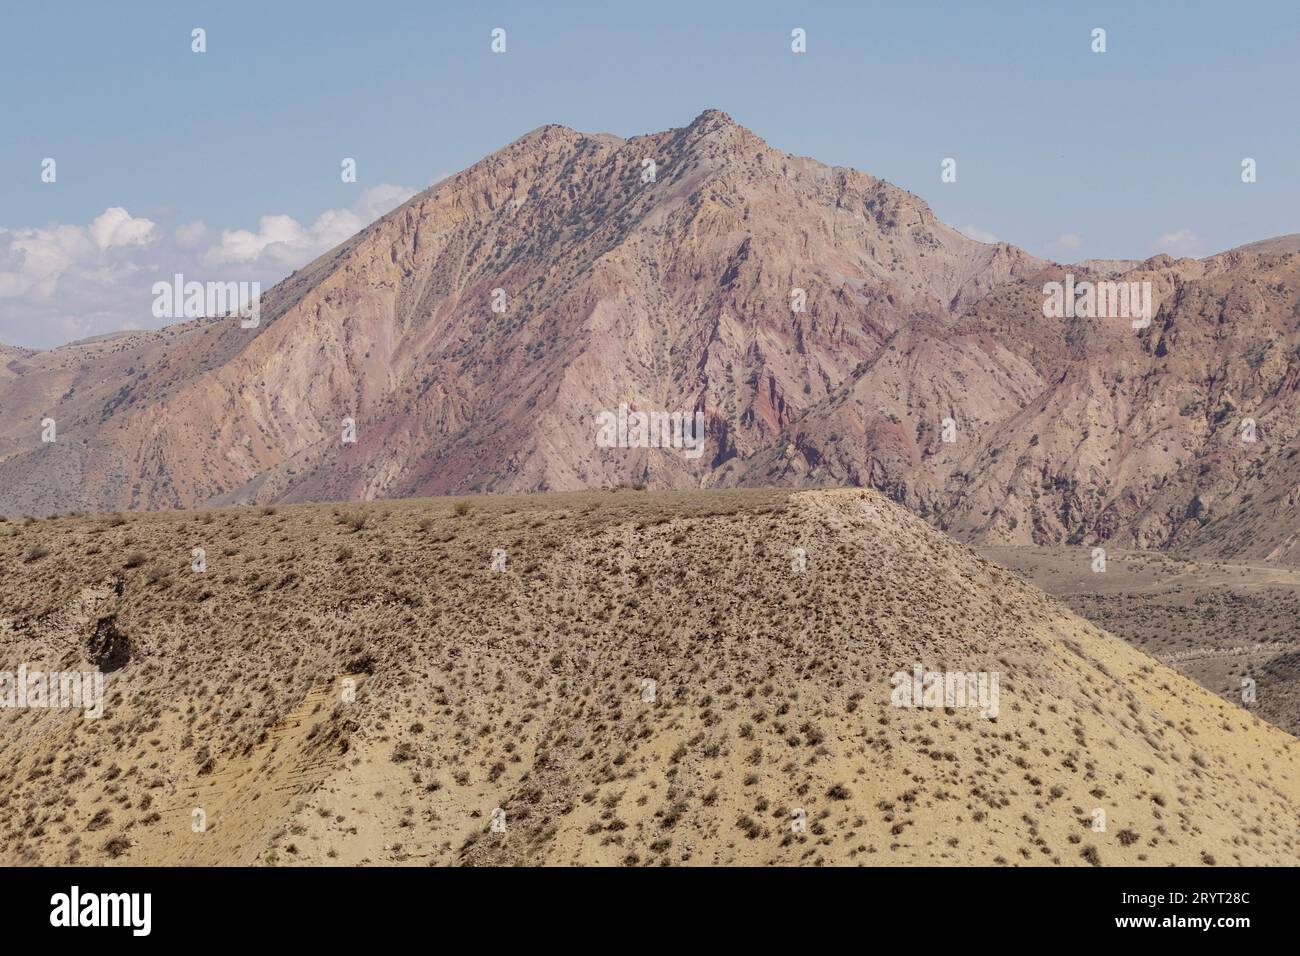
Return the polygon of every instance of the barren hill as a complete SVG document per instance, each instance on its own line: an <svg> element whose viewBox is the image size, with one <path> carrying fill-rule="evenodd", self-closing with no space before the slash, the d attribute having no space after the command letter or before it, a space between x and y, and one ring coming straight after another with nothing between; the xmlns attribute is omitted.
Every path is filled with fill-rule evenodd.
<svg viewBox="0 0 1300 956"><path fill-rule="evenodd" d="M0 523L0 661L65 670L96 665L107 671L104 716L49 709L6 710L0 723L0 862L544 864L907 864L1293 864L1300 860L1300 744L1078 617L872 491L771 491L617 492L246 508ZM972 707L895 706L893 674L917 669L999 676L996 717ZM193 549L204 549L205 571L192 571Z"/></svg>
<svg viewBox="0 0 1300 956"><path fill-rule="evenodd" d="M236 318L206 320L34 353L7 349L0 360L0 512L14 514L462 493L573 490L637 481L655 488L856 484L880 489L956 535L998 543L1096 542L1294 559L1300 546L1300 466L1295 459L1300 377L1300 255L1290 237L1253 244L1207 259L1053 265L1006 244L979 244L941 223L922 199L867 174L776 151L724 114L709 109L687 127L629 139L544 126L424 192L268 292L260 329L242 330ZM1152 283L1152 326L1136 333L1126 321L1043 317L1043 285L1065 276ZM625 406L633 411L702 414L708 439L699 459L658 448L599 448L596 419ZM40 421L58 422L58 441L42 444ZM342 441L346 418L356 422L356 443ZM1255 442L1240 440L1246 419L1256 422Z"/></svg>

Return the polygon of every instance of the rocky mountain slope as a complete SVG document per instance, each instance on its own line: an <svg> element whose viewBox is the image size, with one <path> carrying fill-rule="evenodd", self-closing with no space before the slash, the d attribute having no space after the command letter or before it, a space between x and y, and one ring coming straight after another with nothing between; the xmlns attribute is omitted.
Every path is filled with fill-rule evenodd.
<svg viewBox="0 0 1300 956"><path fill-rule="evenodd" d="M696 864L1295 865L1300 858L1300 743L1088 623L873 491L612 492L249 508L0 522L0 660L53 670L103 669L106 701L97 720L68 709L7 709L0 726L0 863L167 864ZM967 705L920 707L896 698L895 674L916 669L999 675L995 715ZM193 571L193 548L205 549L204 571Z"/></svg>
<svg viewBox="0 0 1300 956"><path fill-rule="evenodd" d="M869 175L782 153L712 109L684 128L626 140L545 126L418 196L264 295L262 327L245 331L234 318L204 320L34 353L7 349L0 359L0 508L5 514L602 487L628 482L660 487L857 484L878 488L960 537L1012 543L1115 542L1137 546L1294 558L1300 545L1300 464L1295 460L1300 344L1300 256L1291 236L1206 259L1057 266L1005 244L983 245L940 223L922 200ZM1127 321L1043 317L1043 285L1065 276L1152 283L1152 325L1135 332ZM620 410L702 414L708 439L698 459L673 448L602 448L597 441L597 417ZM58 421L57 442L39 442L44 417ZM1244 419L1254 419L1256 442L1240 440ZM346 419L355 422L355 443L343 440Z"/></svg>

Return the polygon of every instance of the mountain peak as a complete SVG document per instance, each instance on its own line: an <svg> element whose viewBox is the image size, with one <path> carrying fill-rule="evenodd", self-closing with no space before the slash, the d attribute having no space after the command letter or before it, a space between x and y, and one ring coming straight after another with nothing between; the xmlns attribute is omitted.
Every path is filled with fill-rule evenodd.
<svg viewBox="0 0 1300 956"><path fill-rule="evenodd" d="M679 138L693 150L705 147L716 156L723 157L738 153L751 155L770 148L762 138L733 119L728 113L712 108L704 109L687 127L667 131L666 136Z"/></svg>
<svg viewBox="0 0 1300 956"><path fill-rule="evenodd" d="M943 224L921 198L871 176L780 151L718 109L704 109L688 125L628 138L545 125L431 188L267 292L259 331L215 319L31 356L0 351L0 408L25 410L0 417L0 512L17 513L493 491L572 490L638 481L662 488L749 484L872 484L966 536L1024 543L1095 539L1296 555L1300 466L1285 463L1300 411L1284 357L1300 345L1300 259L1238 252L1199 272L1166 256L1146 262L1161 320L1140 336L1127 323L1045 324L1039 270L1050 265L1006 244L984 245ZM1239 355L1272 340L1259 365L1234 363L1223 388L1268 431L1274 489L1224 454L1221 433L1201 431L1176 446L1157 439L1194 396L1218 407L1198 371L1222 345L1219 313ZM594 443L596 417L623 406L705 414L710 455L698 458ZM352 418L361 437L340 458L336 423ZM1123 408L1156 408L1135 440ZM60 444L51 450L36 426L47 416L59 423ZM946 419L960 426L956 443L937 438ZM1111 383L1089 372L1118 366L1126 373ZM1291 250L1286 238L1264 247Z"/></svg>
<svg viewBox="0 0 1300 956"><path fill-rule="evenodd" d="M756 144L767 145L759 136L734 120L728 113L712 108L703 110L685 129L692 140L703 139L709 137L718 137L731 141L749 140Z"/></svg>
<svg viewBox="0 0 1300 956"><path fill-rule="evenodd" d="M706 108L691 122L690 127L700 127L706 125L715 125L738 126L729 114L715 108Z"/></svg>

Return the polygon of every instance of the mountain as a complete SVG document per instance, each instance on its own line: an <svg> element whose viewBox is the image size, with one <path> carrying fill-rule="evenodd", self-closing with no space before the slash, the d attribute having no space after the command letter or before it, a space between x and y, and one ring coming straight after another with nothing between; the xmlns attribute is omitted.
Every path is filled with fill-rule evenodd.
<svg viewBox="0 0 1300 956"><path fill-rule="evenodd" d="M1106 633L871 490L580 493L219 509L1 523L0 643L32 672L103 670L103 715L41 708L0 711L0 860L3 864L616 864L1293 865L1300 856L1300 742ZM944 708L902 694L915 670L976 675L977 695ZM193 548L205 549L204 570L194 571Z"/></svg>
<svg viewBox="0 0 1300 956"><path fill-rule="evenodd" d="M876 485L959 537L1007 543L1069 544L1111 541L1129 546L1294 559L1300 530L1300 470L1295 459L1300 376L1300 256L1233 252L1201 262L1160 257L1116 278L1151 282L1159 306L1150 328L1134 333L1128 321L1055 320L1042 317L1042 279L1060 280L1057 270L1008 282L939 328L913 327L787 428L791 446L775 445L746 464L745 483L823 481ZM956 419L958 442L946 445L936 439L933 421L941 412ZM1253 442L1243 441L1247 420L1254 420ZM799 449L815 448L815 467Z"/></svg>
<svg viewBox="0 0 1300 956"><path fill-rule="evenodd" d="M709 109L685 128L625 140L547 125L421 194L267 292L257 330L228 317L105 338L40 353L6 349L0 390L0 512L17 514L462 493L567 490L640 482L655 488L854 484L878 488L957 536L993 542L1094 543L1290 558L1300 549L1300 463L1295 462L1300 344L1300 254L1287 236L1206 258L1055 265L1007 244L980 244L938 221L924 201L877 178L777 151L723 114ZM1070 273L1077 279L1151 283L1153 322L1136 333L1128 321L1044 317L1044 285ZM597 422L620 411L702 414L707 440L699 458L676 449L600 447ZM41 419L58 422L57 442L40 443ZM1240 441L1244 418L1254 419L1256 442ZM355 443L342 442L345 418L356 422Z"/></svg>

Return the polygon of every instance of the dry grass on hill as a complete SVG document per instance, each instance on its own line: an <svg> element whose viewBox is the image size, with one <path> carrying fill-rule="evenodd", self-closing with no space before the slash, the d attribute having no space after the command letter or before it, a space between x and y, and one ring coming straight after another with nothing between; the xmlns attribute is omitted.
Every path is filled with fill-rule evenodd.
<svg viewBox="0 0 1300 956"><path fill-rule="evenodd" d="M0 710L0 863L380 864L1296 864L1300 859L1300 743L1127 646L870 491L622 492L75 517L0 524L0 667L80 668L93 658L109 669L103 718L62 710ZM890 707L891 673L926 669L998 672L1001 704L995 721L970 710ZM792 548L805 549L806 572L792 571ZM191 571L193 548L206 550L206 571ZM505 572L492 571L493 549L505 550ZM806 833L792 832L795 810L806 812ZM491 830L495 808L504 811L505 833Z"/></svg>

